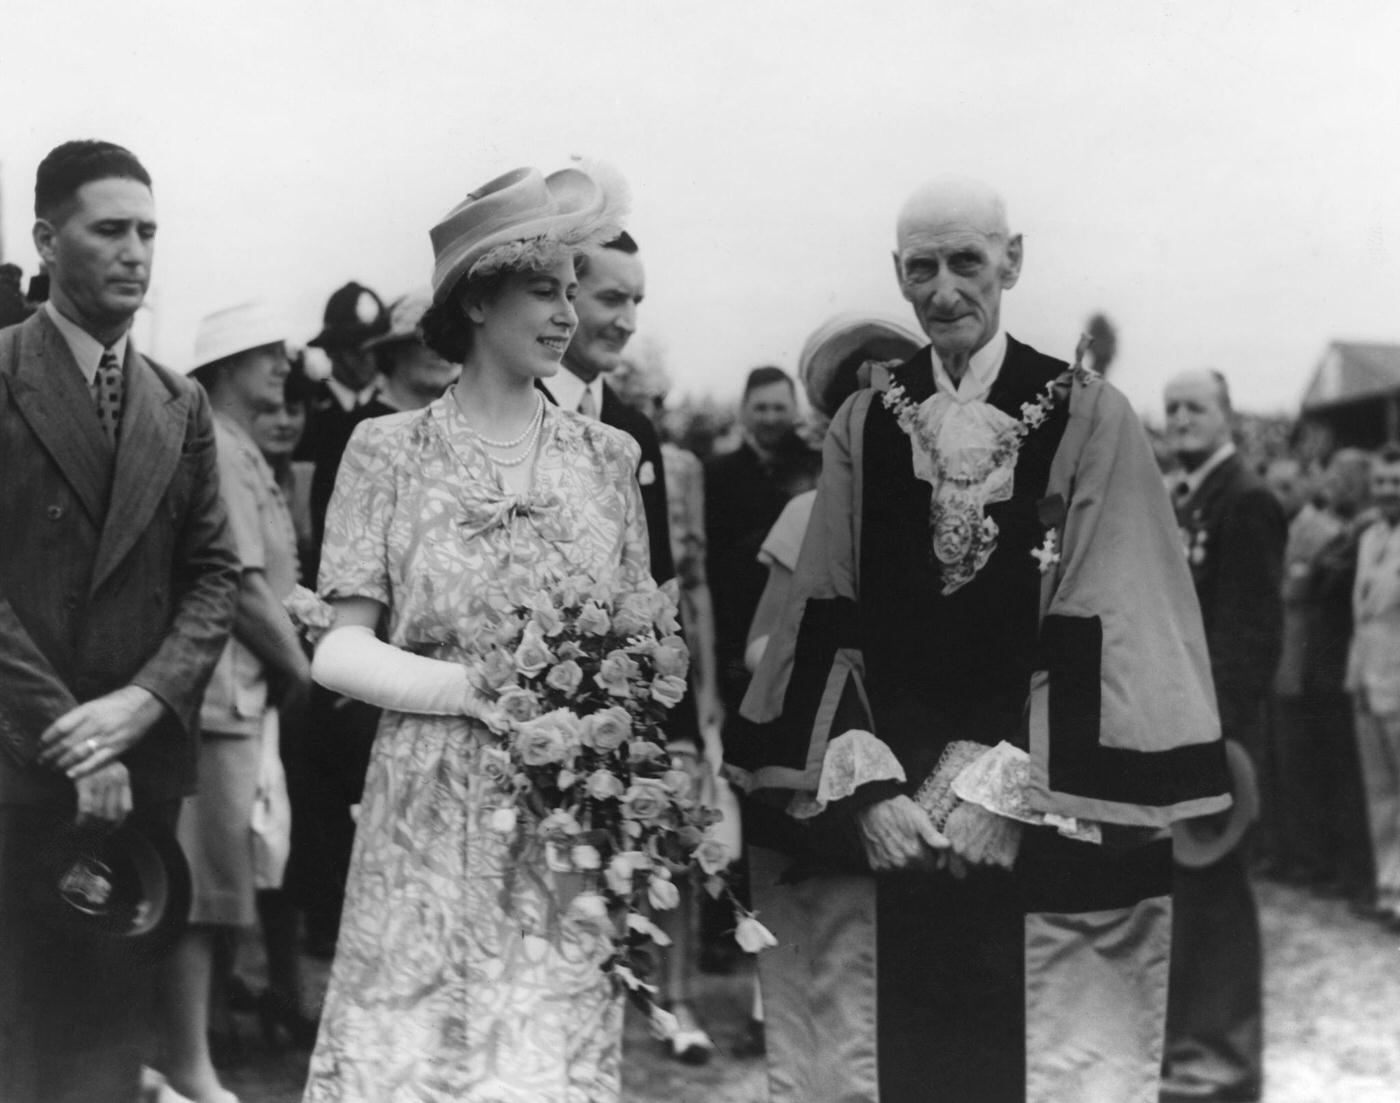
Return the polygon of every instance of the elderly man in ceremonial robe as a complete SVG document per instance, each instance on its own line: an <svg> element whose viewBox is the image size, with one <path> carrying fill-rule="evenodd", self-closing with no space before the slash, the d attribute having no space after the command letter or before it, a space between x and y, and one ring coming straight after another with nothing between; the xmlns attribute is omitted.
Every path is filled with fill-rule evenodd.
<svg viewBox="0 0 1400 1103"><path fill-rule="evenodd" d="M1169 954L1172 821L1227 808L1229 798L1203 633L1170 507L1144 434L1124 397L1092 373L1042 354L1005 334L1000 296L1019 279L1024 248L997 194L980 182L944 177L917 190L897 218L896 278L931 345L891 369L888 388L859 390L837 412L827 438L821 484L785 611L744 702L745 727L729 750L733 774L746 785L756 908L779 937L768 1001L770 1086L775 1100L1145 1103L1157 1099Z"/></svg>

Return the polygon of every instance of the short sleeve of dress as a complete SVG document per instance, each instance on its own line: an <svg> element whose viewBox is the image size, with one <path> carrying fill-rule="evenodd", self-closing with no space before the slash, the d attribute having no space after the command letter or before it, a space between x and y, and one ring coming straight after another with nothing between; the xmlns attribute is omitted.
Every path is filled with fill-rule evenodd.
<svg viewBox="0 0 1400 1103"><path fill-rule="evenodd" d="M810 518L816 494L814 490L798 495L789 501L770 530L759 552L758 559L767 566L775 564L791 572L795 570Z"/></svg>
<svg viewBox="0 0 1400 1103"><path fill-rule="evenodd" d="M357 426L346 448L327 511L317 591L325 599L365 597L389 606L391 596L387 562L388 535L396 503L395 457L401 450L396 437L367 421Z"/></svg>

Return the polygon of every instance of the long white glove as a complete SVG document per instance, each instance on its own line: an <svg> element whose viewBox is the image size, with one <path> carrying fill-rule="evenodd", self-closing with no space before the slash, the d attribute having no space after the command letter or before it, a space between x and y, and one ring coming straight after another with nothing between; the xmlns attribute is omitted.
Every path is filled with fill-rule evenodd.
<svg viewBox="0 0 1400 1103"><path fill-rule="evenodd" d="M313 679L327 689L393 711L439 715L476 715L471 703L475 695L470 689L464 665L413 654L378 639L370 627L346 624L330 631L316 647L311 670Z"/></svg>

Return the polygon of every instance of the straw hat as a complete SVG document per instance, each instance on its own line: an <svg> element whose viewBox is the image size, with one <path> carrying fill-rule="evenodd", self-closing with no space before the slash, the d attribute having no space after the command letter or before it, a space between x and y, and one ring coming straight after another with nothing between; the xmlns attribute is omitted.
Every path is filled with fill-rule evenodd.
<svg viewBox="0 0 1400 1103"><path fill-rule="evenodd" d="M799 357L798 376L813 407L828 416L833 415L841 400L860 386L854 378L865 361L906 360L927 342L913 331L892 319L870 314L845 313L834 316L818 327L808 338ZM829 402L832 396L839 396L836 402Z"/></svg>
<svg viewBox="0 0 1400 1103"><path fill-rule="evenodd" d="M239 353L286 341L289 328L280 314L264 301L251 301L230 306L206 315L200 322L196 335L194 358L188 370L193 371Z"/></svg>
<svg viewBox="0 0 1400 1103"><path fill-rule="evenodd" d="M586 245L604 242L618 235L627 204L625 187L619 176L594 164L589 169L567 168L545 177L535 168L519 168L500 176L474 190L429 232L436 258L432 281L433 304L441 304L463 278L508 269L539 267L572 255Z"/></svg>

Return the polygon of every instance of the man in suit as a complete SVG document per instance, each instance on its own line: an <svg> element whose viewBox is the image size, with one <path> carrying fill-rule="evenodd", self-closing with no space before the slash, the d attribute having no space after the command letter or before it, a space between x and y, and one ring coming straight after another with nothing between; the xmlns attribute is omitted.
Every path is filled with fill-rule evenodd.
<svg viewBox="0 0 1400 1103"><path fill-rule="evenodd" d="M625 232L603 246L585 250L578 261L579 292L574 304L579 323L563 360L564 370L539 387L561 408L576 410L629 433L642 448L637 474L648 528L652 574L659 583L675 575L668 530L668 507L663 462L658 435L649 418L622 401L602 377L618 366L624 349L636 330L636 311L644 296L644 272L636 242Z"/></svg>
<svg viewBox="0 0 1400 1103"><path fill-rule="evenodd" d="M107 142L79 141L56 147L37 172L34 243L52 280L50 300L27 321L0 333L0 689L0 1097L7 1101L134 1100L138 1090L142 1012L155 969L70 926L43 923L54 894L49 856L73 820L111 826L125 819L168 831L195 782L195 739L201 696L229 632L239 571L219 494L210 406L201 389L143 357L128 333L149 281L156 225L150 178L134 154Z"/></svg>
<svg viewBox="0 0 1400 1103"><path fill-rule="evenodd" d="M725 712L736 714L750 680L744 656L750 624L767 580L767 568L759 559L759 550L786 504L795 496L815 488L822 457L797 435L797 401L794 381L780 368L769 365L752 369L746 380L740 407L743 440L736 450L711 458L705 465L706 528L708 543L707 569L711 582L715 611L715 647L719 689Z"/></svg>
<svg viewBox="0 0 1400 1103"><path fill-rule="evenodd" d="M1177 376L1165 388L1168 442L1185 473L1173 489L1185 549L1201 611L1223 737L1241 743L1260 774L1265 754L1263 708L1280 657L1282 633L1281 581L1286 524L1280 503L1239 457L1232 440L1233 413L1226 379L1217 371L1194 371ZM1174 879L1173 946L1162 1100L1257 1100L1262 1082L1261 961L1257 912L1247 877L1245 848L1238 848L1214 864L1190 870L1178 864Z"/></svg>

